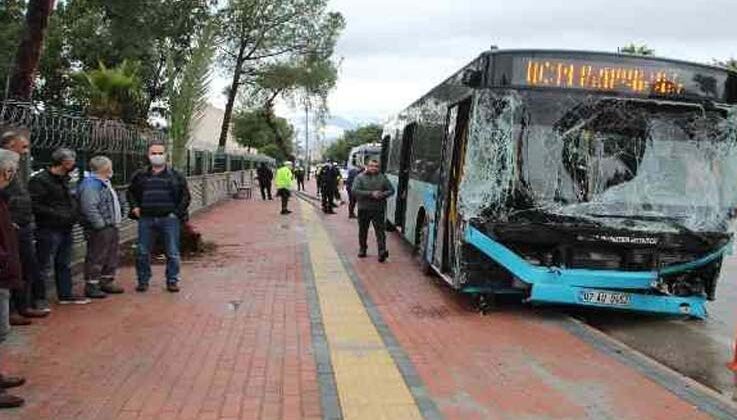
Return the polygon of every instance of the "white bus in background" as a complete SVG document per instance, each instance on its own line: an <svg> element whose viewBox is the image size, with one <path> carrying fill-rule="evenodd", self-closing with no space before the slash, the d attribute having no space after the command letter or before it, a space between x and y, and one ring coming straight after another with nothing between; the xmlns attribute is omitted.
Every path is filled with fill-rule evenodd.
<svg viewBox="0 0 737 420"><path fill-rule="evenodd" d="M380 161L381 157L382 147L381 143L369 143L352 148L348 156L347 169L349 170L355 167L367 165L369 161L374 160Z"/></svg>

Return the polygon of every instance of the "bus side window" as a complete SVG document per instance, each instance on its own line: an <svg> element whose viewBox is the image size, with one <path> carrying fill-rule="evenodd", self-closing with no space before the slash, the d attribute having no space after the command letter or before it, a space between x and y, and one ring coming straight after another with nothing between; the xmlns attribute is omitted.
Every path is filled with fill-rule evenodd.
<svg viewBox="0 0 737 420"><path fill-rule="evenodd" d="M444 132L444 125L438 124L432 124L428 125L421 125L417 128L416 139L413 145L411 172L411 177L424 182L435 183L439 181L438 177L439 173L439 162L441 158L441 151Z"/></svg>

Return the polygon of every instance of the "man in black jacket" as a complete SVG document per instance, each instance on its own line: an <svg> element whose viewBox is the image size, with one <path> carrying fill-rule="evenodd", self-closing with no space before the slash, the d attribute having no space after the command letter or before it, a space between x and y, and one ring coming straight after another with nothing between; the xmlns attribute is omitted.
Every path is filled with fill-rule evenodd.
<svg viewBox="0 0 737 420"><path fill-rule="evenodd" d="M69 173L75 169L76 152L65 148L60 148L52 153L51 166L30 179L29 187L37 229L37 254L42 275L45 280L49 280L53 269L58 299L60 304L86 304L91 301L87 298L74 295L70 266L73 246L72 228L78 220L78 209L77 202L70 191L69 182Z"/></svg>
<svg viewBox="0 0 737 420"><path fill-rule="evenodd" d="M147 291L151 276L150 257L154 230L163 239L167 258L166 273L167 291L172 292L179 292L180 250L180 240L181 222L188 220L188 210L190 202L190 195L185 177L173 168L167 165L165 144L161 142L154 142L149 146L148 155L151 166L137 172L132 178L128 192L128 199L131 209L131 217L138 220L138 250L136 268L138 280L136 291L141 292Z"/></svg>
<svg viewBox="0 0 737 420"><path fill-rule="evenodd" d="M322 199L322 208L324 213L329 214L335 214L334 208L336 207L334 200L337 191L340 172L337 165L328 163L323 169L322 176L322 189L321 193Z"/></svg>
<svg viewBox="0 0 737 420"><path fill-rule="evenodd" d="M267 166L263 161L257 169L257 179L259 184L261 195L263 200L267 200L267 193L268 195L268 199L272 200L271 188L273 177L273 172Z"/></svg>
<svg viewBox="0 0 737 420"><path fill-rule="evenodd" d="M35 249L34 222L31 197L27 189L27 179L19 175L23 173L22 169L5 190L9 198L9 207L12 221L17 230L19 249L24 287L20 290L11 290L11 304L10 321L11 325L24 325L31 324L29 318L37 318L46 316L50 311L46 298L46 289L40 273ZM30 143L26 134L19 131L7 131L0 136L0 147L17 153L21 158L21 165L26 164L30 149ZM36 310L31 306L36 306Z"/></svg>

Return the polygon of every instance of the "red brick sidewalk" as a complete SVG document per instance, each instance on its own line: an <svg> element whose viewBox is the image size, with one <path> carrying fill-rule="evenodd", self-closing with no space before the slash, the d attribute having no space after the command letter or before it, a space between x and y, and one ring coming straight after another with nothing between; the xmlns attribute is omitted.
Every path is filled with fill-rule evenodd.
<svg viewBox="0 0 737 420"><path fill-rule="evenodd" d="M195 223L208 240L218 243L217 253L202 260L186 262L183 267L182 293L168 294L157 277L146 295L134 293L133 269L125 268L119 274L129 293L84 307L56 307L50 318L30 327L16 329L1 355L4 370L26 375L30 383L16 392L27 399L27 406L19 411L0 411L0 419L111 419L115 418L162 419L172 418L205 419L228 418L319 418L321 413L314 358L311 353L310 323L300 264L300 245L295 238L294 218L279 218L277 202L232 201L196 219ZM160 278L163 266L153 270Z"/></svg>

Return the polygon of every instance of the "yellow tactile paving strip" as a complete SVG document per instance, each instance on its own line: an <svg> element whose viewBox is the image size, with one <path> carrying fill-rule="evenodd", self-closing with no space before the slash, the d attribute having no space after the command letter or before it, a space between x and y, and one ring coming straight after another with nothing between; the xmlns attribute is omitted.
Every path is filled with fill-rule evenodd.
<svg viewBox="0 0 737 420"><path fill-rule="evenodd" d="M348 274L345 270L322 224L312 208L300 205L300 212L305 222L311 261L325 332L330 350L330 355L342 411L344 419L422 419L421 414L410 391L370 318Z"/></svg>

